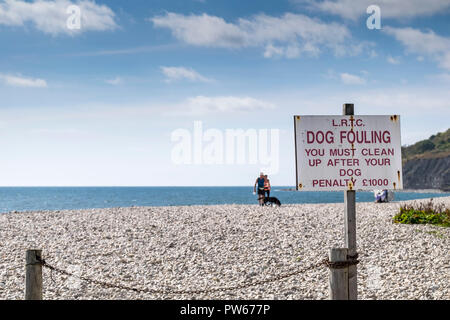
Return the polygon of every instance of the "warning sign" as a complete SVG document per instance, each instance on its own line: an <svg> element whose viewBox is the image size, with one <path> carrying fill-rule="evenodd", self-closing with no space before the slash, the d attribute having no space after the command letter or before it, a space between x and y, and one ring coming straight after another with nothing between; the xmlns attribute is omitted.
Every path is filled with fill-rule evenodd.
<svg viewBox="0 0 450 320"><path fill-rule="evenodd" d="M390 189L402 189L402 169L400 123L400 115L385 116L376 116L294 116L294 124L296 155L296 178L297 190L314 191L359 190Z"/></svg>

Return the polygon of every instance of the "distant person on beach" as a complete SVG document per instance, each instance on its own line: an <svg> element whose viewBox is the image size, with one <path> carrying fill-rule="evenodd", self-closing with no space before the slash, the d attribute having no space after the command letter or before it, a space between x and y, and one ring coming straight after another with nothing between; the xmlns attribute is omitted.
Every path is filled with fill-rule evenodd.
<svg viewBox="0 0 450 320"><path fill-rule="evenodd" d="M258 197L259 205L263 206L264 205L265 191L265 177L263 173L264 172L261 172L259 178L256 179L254 186L254 193L256 193L256 187L258 187Z"/></svg>
<svg viewBox="0 0 450 320"><path fill-rule="evenodd" d="M388 191L389 190L374 190L375 200L376 203L380 203L389 202Z"/></svg>
<svg viewBox="0 0 450 320"><path fill-rule="evenodd" d="M265 175L264 178L265 178L264 187L265 194L267 194L266 197L269 198L270 196L270 192L271 188L270 181L268 178L268 175Z"/></svg>

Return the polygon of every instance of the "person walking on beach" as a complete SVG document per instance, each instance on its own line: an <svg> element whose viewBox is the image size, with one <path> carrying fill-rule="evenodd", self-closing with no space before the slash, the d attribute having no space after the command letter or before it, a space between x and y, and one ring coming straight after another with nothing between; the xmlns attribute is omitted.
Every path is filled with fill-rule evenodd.
<svg viewBox="0 0 450 320"><path fill-rule="evenodd" d="M264 172L261 172L259 178L256 179L254 186L254 193L256 193L256 186L258 186L258 197L259 205L263 206L264 205L265 191L264 189L265 185L265 177L263 173Z"/></svg>
<svg viewBox="0 0 450 320"><path fill-rule="evenodd" d="M265 175L264 178L265 178L264 187L265 194L267 194L267 196L265 197L269 198L270 196L270 192L271 188L270 181L268 178L268 175Z"/></svg>

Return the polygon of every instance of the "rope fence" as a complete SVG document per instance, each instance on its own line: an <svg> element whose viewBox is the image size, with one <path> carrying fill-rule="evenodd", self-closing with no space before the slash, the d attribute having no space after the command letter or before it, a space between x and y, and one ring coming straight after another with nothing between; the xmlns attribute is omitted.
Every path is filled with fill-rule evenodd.
<svg viewBox="0 0 450 320"><path fill-rule="evenodd" d="M358 254L351 256L347 256L346 261L331 261L328 259L324 259L318 262L303 268L291 271L262 280L257 280L247 281L236 285L192 290L184 290L167 288L161 289L137 288L119 284L114 284L78 275L54 266L42 259L40 250L27 250L27 284L26 286L27 290L26 297L34 296L31 292L37 291L37 299L42 296L42 268L49 269L52 281L54 281L52 274L53 272L92 284L107 288L117 289L142 293L153 294L176 295L188 295L203 294L232 291L239 290L280 281L306 272L324 265L331 269L342 269L359 263ZM40 278L41 283L38 283L30 287L28 282L29 278L35 279L37 274L38 282ZM33 258L29 257L34 251L35 254Z"/></svg>

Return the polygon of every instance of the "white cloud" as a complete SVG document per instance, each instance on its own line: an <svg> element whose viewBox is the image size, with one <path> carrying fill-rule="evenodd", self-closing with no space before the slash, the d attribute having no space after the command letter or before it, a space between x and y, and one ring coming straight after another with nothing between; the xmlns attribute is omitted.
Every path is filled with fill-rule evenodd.
<svg viewBox="0 0 450 320"><path fill-rule="evenodd" d="M326 0L322 1L312 0L294 0L294 2L301 4L306 4L309 8L340 16L347 19L355 20L362 16L366 17L370 16L366 12L367 7L371 5L379 5L381 13L381 18L410 18L424 16L433 16L431 15L447 12L450 7L450 1L446 0L379 0L375 1L371 0Z"/></svg>
<svg viewBox="0 0 450 320"><path fill-rule="evenodd" d="M420 55L421 56L428 56L437 61L442 68L450 70L450 38L437 35L431 29L427 32L423 32L419 30L408 27L406 28L401 28L385 27L383 31L394 37L403 44L408 52Z"/></svg>
<svg viewBox="0 0 450 320"><path fill-rule="evenodd" d="M447 52L440 58L438 58L440 62L440 66L445 69L450 70L450 51L448 52Z"/></svg>
<svg viewBox="0 0 450 320"><path fill-rule="evenodd" d="M370 73L366 70L362 70L360 71L361 73L362 74L367 77L369 74Z"/></svg>
<svg viewBox="0 0 450 320"><path fill-rule="evenodd" d="M279 17L269 16L264 14L260 14L247 19L243 18L238 19L236 23L226 22L223 18L206 14L198 15L185 15L173 13L167 13L166 15L150 18L155 27L170 29L174 37L191 45L209 47L231 48L258 47L265 48L264 57L284 56L290 58L297 57L303 54L316 56L320 53L322 48L330 49L336 55L353 55L361 53L363 49L373 44L366 42L356 44L351 41L351 34L346 26L336 23L328 23L299 14L287 13Z"/></svg>
<svg viewBox="0 0 450 320"><path fill-rule="evenodd" d="M323 88L313 88L305 90L292 91L288 93L275 93L266 97L272 101L276 101L277 105L283 106L283 108L270 113L274 118L279 116L286 117L290 114L297 112L300 100L303 114L336 114L340 109L343 103L354 103L356 114L378 115L383 114L399 114L403 117L413 117L421 120L420 125L434 128L433 118L438 122L446 123L450 112L450 92L445 85L438 86L434 83L430 86L420 87L412 85L408 86L401 85L386 87L358 86L349 90L343 90L331 87L327 90L327 94L323 94ZM402 127L412 125L402 121Z"/></svg>
<svg viewBox="0 0 450 320"><path fill-rule="evenodd" d="M278 47L270 44L265 47L264 57L268 58L277 57L285 57L291 59L300 57L304 53L310 56L318 56L320 52L319 48L309 43L305 43L303 47L301 47L297 44L292 45L288 45L284 47Z"/></svg>
<svg viewBox="0 0 450 320"><path fill-rule="evenodd" d="M94 122L99 121L121 121L131 123L142 120L149 119L161 119L161 116L209 116L214 117L219 114L228 115L234 115L237 113L243 117L251 117L256 112L268 111L275 110L276 105L272 102L247 96L207 96L199 95L178 100L172 103L165 100L147 102L149 101L143 101L135 103L125 104L118 102L107 103L99 101L90 101L86 103L76 104L69 103L61 105L61 103L55 103L48 105L36 107L36 105L24 105L19 108L0 108L0 126L3 124L11 126L21 123L33 124L38 123L74 123L78 121L93 120ZM17 115L18 110L22 110L20 118Z"/></svg>
<svg viewBox="0 0 450 320"><path fill-rule="evenodd" d="M371 58L376 58L378 55L376 51L372 49L371 51L370 49L369 56Z"/></svg>
<svg viewBox="0 0 450 320"><path fill-rule="evenodd" d="M275 56L280 56L284 55L284 48L280 47L277 47L271 44L268 44L265 49L264 56L264 57L269 58L271 58Z"/></svg>
<svg viewBox="0 0 450 320"><path fill-rule="evenodd" d="M161 69L163 73L166 77L166 82L170 82L184 79L195 82L195 81L204 82L208 82L212 81L212 80L203 76L196 71L191 68L179 67L166 67L162 66Z"/></svg>
<svg viewBox="0 0 450 320"><path fill-rule="evenodd" d="M328 69L326 73L321 75L323 76L323 77L328 80L336 80L338 78L336 72L332 69Z"/></svg>
<svg viewBox="0 0 450 320"><path fill-rule="evenodd" d="M399 58L395 58L389 55L387 58L387 60L390 64L394 64L395 65L400 63L400 59Z"/></svg>
<svg viewBox="0 0 450 320"><path fill-rule="evenodd" d="M163 45L155 45L143 46L127 48L120 49L104 50L89 51L66 54L66 56L98 56L119 55L128 55L142 53L149 53L167 50L172 49L179 47L179 45L169 44Z"/></svg>
<svg viewBox="0 0 450 320"><path fill-rule="evenodd" d="M445 83L450 83L450 73L442 73L440 74L432 75L428 76L429 79L433 81L437 81Z"/></svg>
<svg viewBox="0 0 450 320"><path fill-rule="evenodd" d="M117 25L114 19L115 14L110 8L105 5L99 5L90 0L82 0L78 2L74 2L67 0L34 0L30 2L19 0L5 0L0 3L0 25L13 26L23 26L30 22L37 29L45 33L54 35L63 34L69 34L71 35L86 31L102 31L115 29ZM76 5L80 8L81 16L81 22L80 29L69 29L67 26L67 21L71 14L66 12L67 8L72 5Z"/></svg>
<svg viewBox="0 0 450 320"><path fill-rule="evenodd" d="M64 136L65 137L86 137L88 133L88 132L81 130L70 128L59 129L47 128L41 128L37 129L33 129L29 132L34 135L39 135L52 136L54 135L60 137Z"/></svg>
<svg viewBox="0 0 450 320"><path fill-rule="evenodd" d="M340 76L341 80L344 84L353 85L362 85L366 83L366 80L363 78L359 76L347 73L341 73Z"/></svg>
<svg viewBox="0 0 450 320"><path fill-rule="evenodd" d="M120 77L116 77L112 79L105 80L105 82L111 85L118 85L123 83L123 79Z"/></svg>
<svg viewBox="0 0 450 320"><path fill-rule="evenodd" d="M450 48L450 38L443 37L436 34L431 30L427 32L423 32L417 29L411 28L409 27L405 28L401 28L385 27L384 30L386 33L393 36L405 46L410 52L417 53L425 54L443 53L447 52Z"/></svg>
<svg viewBox="0 0 450 320"><path fill-rule="evenodd" d="M269 102L260 100L250 97L222 96L213 97L203 96L190 97L184 102L172 108L170 112L166 112L167 115L202 115L214 113L223 113L244 112L259 111L263 110L274 109L275 105Z"/></svg>
<svg viewBox="0 0 450 320"><path fill-rule="evenodd" d="M36 79L24 77L19 75L16 76L12 75L4 75L0 74L0 79L6 84L10 86L19 87L28 87L41 88L45 88L47 87L47 83L45 80L36 78Z"/></svg>

